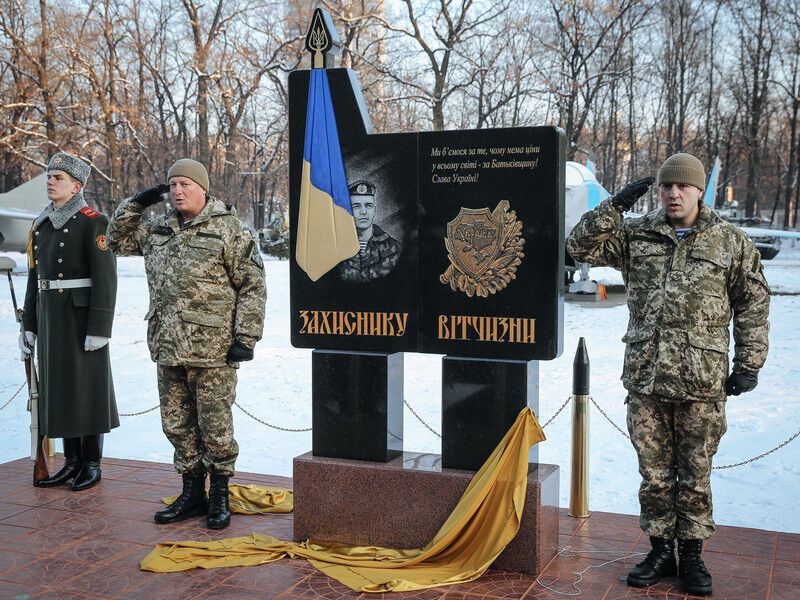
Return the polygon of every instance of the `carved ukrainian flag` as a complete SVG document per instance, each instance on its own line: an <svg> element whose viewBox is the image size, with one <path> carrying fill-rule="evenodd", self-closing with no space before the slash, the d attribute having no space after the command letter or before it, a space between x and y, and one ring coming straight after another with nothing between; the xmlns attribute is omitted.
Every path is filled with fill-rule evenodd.
<svg viewBox="0 0 800 600"><path fill-rule="evenodd" d="M348 191L326 69L311 69L307 110L296 251L296 261L314 282L341 262L356 255L360 249Z"/></svg>

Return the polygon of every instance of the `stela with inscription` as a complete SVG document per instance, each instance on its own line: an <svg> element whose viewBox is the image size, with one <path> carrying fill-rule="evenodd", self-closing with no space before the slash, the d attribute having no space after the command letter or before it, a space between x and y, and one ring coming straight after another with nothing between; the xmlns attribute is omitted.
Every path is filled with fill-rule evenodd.
<svg viewBox="0 0 800 600"><path fill-rule="evenodd" d="M296 347L355 351L424 352L472 357L550 360L561 354L563 335L563 294L562 289L565 145L563 132L554 126L393 134L373 132L354 71L327 68L326 73L356 237L351 254L314 280L296 260L301 212L301 199L312 71L295 71L289 76L290 120L291 342Z"/></svg>

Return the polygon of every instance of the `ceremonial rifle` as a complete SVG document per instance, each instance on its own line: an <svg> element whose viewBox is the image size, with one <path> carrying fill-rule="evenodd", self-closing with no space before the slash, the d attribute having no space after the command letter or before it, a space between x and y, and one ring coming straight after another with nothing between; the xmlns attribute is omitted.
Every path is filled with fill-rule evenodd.
<svg viewBox="0 0 800 600"><path fill-rule="evenodd" d="M47 439L40 433L38 419L39 399L38 378L33 355L35 349L31 348L31 354L25 354L24 361L29 394L27 410L31 413L31 423L30 427L31 439L31 457L34 462L33 483L36 487L39 481L49 476L44 447ZM11 272L16 264L10 259L5 258L0 264L0 270L6 271L8 279L15 316L20 328L22 339L25 340L24 325L22 320L23 310L18 307Z"/></svg>

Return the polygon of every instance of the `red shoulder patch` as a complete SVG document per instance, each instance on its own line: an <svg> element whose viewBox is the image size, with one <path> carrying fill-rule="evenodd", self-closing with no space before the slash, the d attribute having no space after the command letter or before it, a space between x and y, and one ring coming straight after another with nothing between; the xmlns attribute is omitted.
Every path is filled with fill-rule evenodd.
<svg viewBox="0 0 800 600"><path fill-rule="evenodd" d="M81 208L79 212L85 214L88 218L92 219L98 216L100 213L94 210L87 206L88 207Z"/></svg>

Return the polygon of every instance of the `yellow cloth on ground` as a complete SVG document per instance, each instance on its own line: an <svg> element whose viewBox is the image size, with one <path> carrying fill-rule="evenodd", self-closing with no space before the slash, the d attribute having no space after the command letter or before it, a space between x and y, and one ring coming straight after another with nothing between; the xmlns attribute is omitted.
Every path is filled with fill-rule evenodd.
<svg viewBox="0 0 800 600"><path fill-rule="evenodd" d="M291 513L293 509L293 491L283 488L261 486L254 484L245 485L239 484L229 484L229 504L231 512L239 514L249 514L247 515L274 513ZM163 504L169 504L175 501L177 496L162 498Z"/></svg>
<svg viewBox="0 0 800 600"><path fill-rule="evenodd" d="M531 410L526 407L518 416L514 424L472 480L451 514L431 541L424 548L403 550L306 541L302 543L283 541L259 533L212 542L164 542L157 545L141 562L141 569L158 572L176 572L198 567L208 568L265 564L286 557L305 557L318 569L356 591L373 592L410 591L471 581L481 576L518 532L527 489L528 451L532 445L546 439Z"/></svg>

